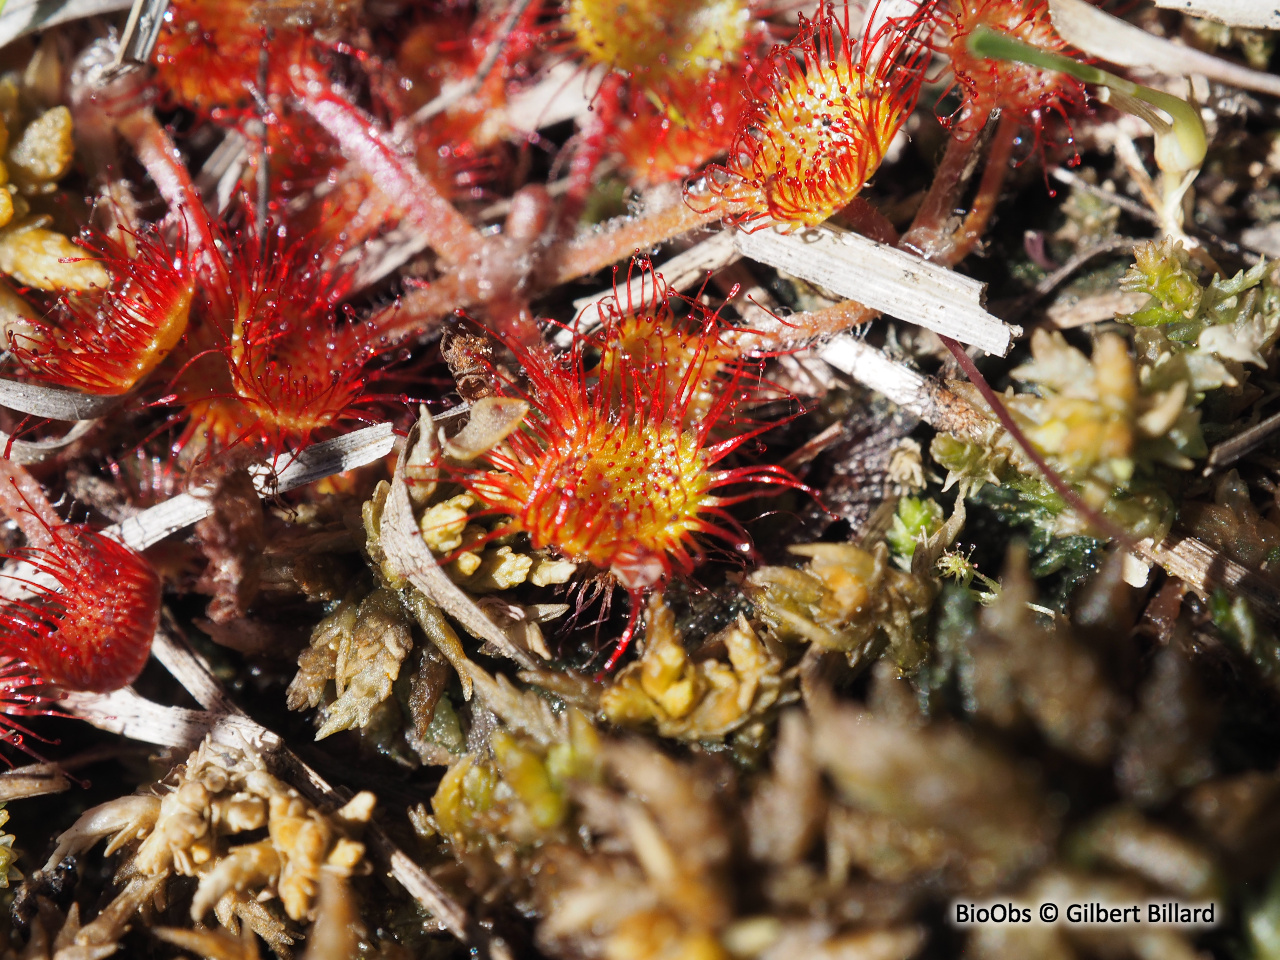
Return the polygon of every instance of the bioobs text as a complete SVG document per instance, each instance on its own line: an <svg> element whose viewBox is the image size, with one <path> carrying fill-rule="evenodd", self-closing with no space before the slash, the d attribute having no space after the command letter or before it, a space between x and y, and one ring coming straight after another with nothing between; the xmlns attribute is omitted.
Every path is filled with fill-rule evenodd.
<svg viewBox="0 0 1280 960"><path fill-rule="evenodd" d="M1022 905L1011 902L999 902L984 904L957 902L952 905L952 921L955 926L1021 924L1037 921L1050 924L1064 922L1069 925L1143 925L1193 927L1211 927L1217 922L1216 904L1212 902L1186 904L1174 901L1138 903L1106 903L1098 901L1074 902L1061 905L1050 900L1038 904Z"/></svg>
<svg viewBox="0 0 1280 960"><path fill-rule="evenodd" d="M1031 908L1017 906L1011 903L998 903L983 905L956 903L954 907L954 920L955 924L1018 923L1031 923Z"/></svg>

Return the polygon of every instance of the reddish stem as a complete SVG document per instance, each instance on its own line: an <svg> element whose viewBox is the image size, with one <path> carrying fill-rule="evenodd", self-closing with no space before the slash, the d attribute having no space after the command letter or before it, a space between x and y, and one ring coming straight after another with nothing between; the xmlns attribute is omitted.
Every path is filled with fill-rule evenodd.
<svg viewBox="0 0 1280 960"><path fill-rule="evenodd" d="M646 251L674 237L735 213L735 207L717 207L710 210L696 211L684 203L678 193L671 198L658 203L634 217L619 218L600 227L583 230L563 245L548 284L555 286L598 271L630 256L637 251Z"/></svg>
<svg viewBox="0 0 1280 960"><path fill-rule="evenodd" d="M687 207L677 194L634 217L620 218L602 226L581 230L572 238L549 252L548 259L554 260L539 271L548 286L557 286L603 269L640 251L648 250L674 237L711 223L725 214L723 209L699 212ZM427 286L407 292L397 304L381 311L370 319L389 341L425 335L434 331L441 318L458 309L464 309L486 299L478 288L476 276L455 271L444 274Z"/></svg>
<svg viewBox="0 0 1280 960"><path fill-rule="evenodd" d="M21 529L27 541L27 546L33 549L49 549L54 545L55 539L52 532L64 523L51 506L40 484L19 464L4 457L0 457L0 510Z"/></svg>
<svg viewBox="0 0 1280 960"><path fill-rule="evenodd" d="M767 324L727 331L724 336L724 341L750 351L769 352L790 350L819 337L841 333L853 327L873 321L881 315L879 311L852 300L845 300L822 309L793 314L783 318L772 318Z"/></svg>
<svg viewBox="0 0 1280 960"><path fill-rule="evenodd" d="M951 235L948 223L956 213L963 190L975 171L981 155L982 136L976 135L964 139L950 138L929 190L910 227L902 236L900 246L916 253L926 259L933 260L947 248Z"/></svg>
<svg viewBox="0 0 1280 960"><path fill-rule="evenodd" d="M1010 113L1000 119L977 192L963 224L951 237L951 248L946 257L940 261L951 267L963 260L974 248L985 232L997 203L1006 178L1019 125Z"/></svg>
<svg viewBox="0 0 1280 960"><path fill-rule="evenodd" d="M628 623L622 635L601 671L596 675L595 680L600 683L616 666L630 646L640 622L643 596L642 592L632 589L629 593L630 614Z"/></svg>
<svg viewBox="0 0 1280 960"><path fill-rule="evenodd" d="M210 218L177 148L148 107L124 115L116 121L116 126L148 173L173 214L187 223L187 256L193 260L197 252L203 250L213 257L216 253Z"/></svg>
<svg viewBox="0 0 1280 960"><path fill-rule="evenodd" d="M1061 476L1033 446L998 395L986 380L959 342L940 334L939 339L947 346L969 379L973 383L1011 437L1041 472L1046 482L1105 538L1115 541L1131 552L1135 550L1135 544L1130 534L1089 505Z"/></svg>
<svg viewBox="0 0 1280 960"><path fill-rule="evenodd" d="M290 71L293 92L304 108L338 144L344 155L364 171L380 192L403 210L405 219L427 236L429 244L444 261L456 267L481 259L487 246L484 237L426 178L413 161L398 150L389 135L370 117L327 84L319 81L296 68Z"/></svg>
<svg viewBox="0 0 1280 960"><path fill-rule="evenodd" d="M435 332L442 318L453 312L462 310L480 301L479 294L455 272L443 274L431 284L408 290L398 301L378 311L366 320L389 344L411 338L425 336Z"/></svg>

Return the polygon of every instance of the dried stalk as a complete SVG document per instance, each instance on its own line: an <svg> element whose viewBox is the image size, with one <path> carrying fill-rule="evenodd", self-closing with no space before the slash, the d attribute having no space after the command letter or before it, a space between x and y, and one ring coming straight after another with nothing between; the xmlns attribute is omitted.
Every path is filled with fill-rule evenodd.
<svg viewBox="0 0 1280 960"><path fill-rule="evenodd" d="M1157 546L1149 538L1136 543L1137 551L1147 559L1160 565L1171 575L1180 578L1200 594L1207 596L1217 587L1225 588L1239 593L1272 620L1280 620L1280 587L1268 578L1248 569L1226 557L1212 547L1193 537L1172 534Z"/></svg>
<svg viewBox="0 0 1280 960"><path fill-rule="evenodd" d="M1156 6L1165 9L1178 10L1193 16L1212 19L1230 26L1276 30L1280 29L1280 11L1273 5L1253 0L1156 0Z"/></svg>
<svg viewBox="0 0 1280 960"><path fill-rule="evenodd" d="M1122 195L1094 184L1074 172L1062 167L1051 167L1048 172L1052 178L1064 184L1083 191L1120 209L1132 216L1157 226L1161 224L1159 216L1148 207Z"/></svg>
<svg viewBox="0 0 1280 960"><path fill-rule="evenodd" d="M1024 313L1042 299L1050 294L1087 263L1096 257L1126 249L1130 250L1142 241L1129 237L1115 237L1104 241L1078 253L1057 269L1040 280L1032 291L1017 300L1014 305L1006 310L1006 314L1016 319L1020 319Z"/></svg>
<svg viewBox="0 0 1280 960"><path fill-rule="evenodd" d="M990 419L940 382L888 357L880 351L852 335L844 335L831 340L815 352L819 358L864 386L881 394L900 407L910 412L938 430L971 439L984 439L989 435L991 423Z"/></svg>
<svg viewBox="0 0 1280 960"><path fill-rule="evenodd" d="M1145 68L1166 75L1179 76L1199 74L1224 84L1280 97L1280 77L1245 67L1149 33L1082 0L1048 0L1053 25L1064 39L1087 54L1121 66Z"/></svg>
<svg viewBox="0 0 1280 960"><path fill-rule="evenodd" d="M24 381L19 381L0 378L0 405L32 416L53 420L70 422L97 419L119 406L124 397L116 395L96 395Z"/></svg>
<svg viewBox="0 0 1280 960"><path fill-rule="evenodd" d="M70 716L82 719L101 730L141 742L170 747L192 748L220 724L236 726L246 723L253 727L253 722L211 712L164 706L143 698L130 687L107 694L67 692L59 704L59 709Z"/></svg>
<svg viewBox="0 0 1280 960"><path fill-rule="evenodd" d="M120 38L115 66L119 68L127 61L135 63L145 64L149 62L162 25L165 12L169 5L169 0L134 0L128 17Z"/></svg>
<svg viewBox="0 0 1280 960"><path fill-rule="evenodd" d="M527 653L514 645L510 639L442 570L424 540L415 518L405 475L406 462L419 442L434 443L434 425L427 414L411 431L399 456L381 521L381 544L392 567L476 637L490 643L525 669L537 669L537 664Z"/></svg>
<svg viewBox="0 0 1280 960"><path fill-rule="evenodd" d="M787 236L770 230L736 234L734 243L745 256L768 264L856 301L871 310L877 310L1002 356L1007 353L1014 338L1022 333L984 310L985 285L907 253L853 233L822 227Z"/></svg>
<svg viewBox="0 0 1280 960"><path fill-rule="evenodd" d="M255 485L263 496L286 492L332 475L374 462L390 453L396 443L392 424L378 424L305 449L297 455L285 455L273 465L278 472L263 468L255 477ZM139 552L211 514L213 507L207 491L179 495L108 528L103 532Z"/></svg>
<svg viewBox="0 0 1280 960"><path fill-rule="evenodd" d="M1203 471L1203 476L1209 476L1218 470L1235 462L1241 457L1255 449L1280 430L1280 412L1267 418L1232 437L1216 445L1209 453Z"/></svg>

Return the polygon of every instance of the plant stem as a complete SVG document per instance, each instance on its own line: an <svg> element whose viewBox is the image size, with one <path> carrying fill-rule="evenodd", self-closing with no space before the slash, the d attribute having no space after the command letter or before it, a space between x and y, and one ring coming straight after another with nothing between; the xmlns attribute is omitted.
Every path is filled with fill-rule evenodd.
<svg viewBox="0 0 1280 960"><path fill-rule="evenodd" d="M725 215L725 210L694 212L676 192L673 196L663 196L638 216L619 218L599 227L587 228L548 252L542 283L549 287L563 284L603 269L640 251L646 251L679 235L701 227ZM441 318L456 310L461 310L485 300L475 276L458 272L449 272L432 281L430 285L409 291L394 305L384 309L369 319L389 341L424 336L434 332Z"/></svg>
<svg viewBox="0 0 1280 960"><path fill-rule="evenodd" d="M8 458L0 457L0 511L18 526L26 538L28 547L34 549L48 549L54 545L53 531L64 523L51 506L40 484L21 466Z"/></svg>
<svg viewBox="0 0 1280 960"><path fill-rule="evenodd" d="M187 255L192 259L202 250L209 256L216 256L216 249L209 216L202 200L173 141L148 107L129 112L116 120L116 128L128 143L170 208L171 215L185 223L187 234Z"/></svg>
<svg viewBox="0 0 1280 960"><path fill-rule="evenodd" d="M792 314L784 318L772 317L766 324L732 330L725 333L724 340L746 351L773 352L793 349L819 337L833 335L870 322L881 316L880 312L852 300L845 300L819 310Z"/></svg>
<svg viewBox="0 0 1280 960"><path fill-rule="evenodd" d="M947 223L955 215L963 190L976 169L981 156L981 147L986 138L980 134L963 139L950 137L930 187L908 230L903 234L899 245L927 259L935 259L935 255L946 248L952 236Z"/></svg>
<svg viewBox="0 0 1280 960"><path fill-rule="evenodd" d="M949 337L940 335L940 339L953 355L967 377L974 385L1010 436L1039 470L1043 478L1056 493L1084 519L1090 523L1101 537L1115 542L1129 552L1135 552L1136 546L1131 535L1091 506L1074 490L1034 447L999 396L978 369L961 344Z"/></svg>
<svg viewBox="0 0 1280 960"><path fill-rule="evenodd" d="M429 245L448 265L457 266L482 259L486 248L485 238L425 177L411 157L405 156L395 147L391 138L376 122L325 82L316 81L296 70L290 76L294 94L308 113L337 141L344 155L363 170L381 193L404 211L404 218L427 236Z"/></svg>
<svg viewBox="0 0 1280 960"><path fill-rule="evenodd" d="M645 252L679 235L703 226L738 211L737 207L719 208L706 211L695 211L685 203L678 192L672 197L665 197L636 216L615 219L599 227L581 231L562 246L553 266L554 273L548 280L549 285L558 285L598 271L639 251Z"/></svg>
<svg viewBox="0 0 1280 960"><path fill-rule="evenodd" d="M985 232L997 203L1008 172L1018 125L1011 115L1005 114L999 121L979 186L968 213L959 229L954 232L950 239L950 250L943 256L930 258L949 266L957 265L972 251Z"/></svg>

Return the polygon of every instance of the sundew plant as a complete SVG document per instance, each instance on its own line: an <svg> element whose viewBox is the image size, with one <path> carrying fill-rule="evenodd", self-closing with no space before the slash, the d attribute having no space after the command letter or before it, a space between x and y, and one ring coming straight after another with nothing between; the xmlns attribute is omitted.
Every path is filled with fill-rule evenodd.
<svg viewBox="0 0 1280 960"><path fill-rule="evenodd" d="M0 883L2 958L627 960L1280 959L1280 751L1280 416L1276 408L1280 297L1274 35L1267 28L1139 4L1109 11L1075 0L788 3L762 0L434 0L424 3L137 0L130 10L13 9L0 17ZM1071 903L1107 911L1106 925L1070 922Z"/></svg>

